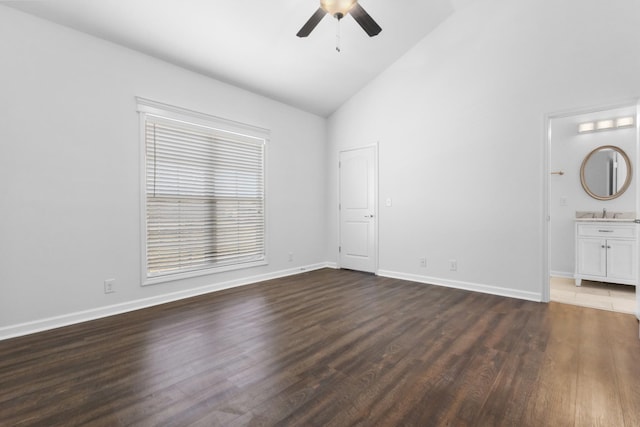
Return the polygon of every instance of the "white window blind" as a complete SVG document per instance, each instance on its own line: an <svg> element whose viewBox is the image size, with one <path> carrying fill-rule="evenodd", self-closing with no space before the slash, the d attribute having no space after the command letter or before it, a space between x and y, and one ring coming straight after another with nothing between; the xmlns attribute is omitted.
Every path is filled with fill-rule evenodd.
<svg viewBox="0 0 640 427"><path fill-rule="evenodd" d="M150 278L231 266L240 266L265 259L264 172L264 140L254 137L207 127L202 125L144 113L144 133L146 216L146 276Z"/></svg>

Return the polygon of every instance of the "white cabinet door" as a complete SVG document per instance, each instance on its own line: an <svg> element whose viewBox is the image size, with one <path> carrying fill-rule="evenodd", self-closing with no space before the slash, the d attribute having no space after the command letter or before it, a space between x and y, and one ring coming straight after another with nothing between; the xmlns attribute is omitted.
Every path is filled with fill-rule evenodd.
<svg viewBox="0 0 640 427"><path fill-rule="evenodd" d="M634 280L636 276L635 265L637 264L634 262L636 255L636 243L632 240L607 240L607 277L614 279Z"/></svg>
<svg viewBox="0 0 640 427"><path fill-rule="evenodd" d="M583 222L576 222L575 229L575 276L576 286L580 286L582 280L592 280L638 286L639 273L638 260L639 253L638 242L638 225L633 223Z"/></svg>
<svg viewBox="0 0 640 427"><path fill-rule="evenodd" d="M577 240L578 248L577 260L578 266L578 273L582 275L597 276L605 277L607 274L607 261L606 240L600 239L581 238Z"/></svg>

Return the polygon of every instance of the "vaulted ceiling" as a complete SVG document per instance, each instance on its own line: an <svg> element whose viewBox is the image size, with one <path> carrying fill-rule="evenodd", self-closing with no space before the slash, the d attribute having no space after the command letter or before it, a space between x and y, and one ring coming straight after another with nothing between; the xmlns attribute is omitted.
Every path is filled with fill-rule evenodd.
<svg viewBox="0 0 640 427"><path fill-rule="evenodd" d="M322 116L328 116L342 104L456 11L475 0L360 0L360 5L384 28L378 36L370 38L349 15L340 22L341 53L336 51L337 20L326 15L308 38L297 38L296 33L320 5L318 0L63 0L32 1L0 1L5 5L148 54L186 68Z"/></svg>

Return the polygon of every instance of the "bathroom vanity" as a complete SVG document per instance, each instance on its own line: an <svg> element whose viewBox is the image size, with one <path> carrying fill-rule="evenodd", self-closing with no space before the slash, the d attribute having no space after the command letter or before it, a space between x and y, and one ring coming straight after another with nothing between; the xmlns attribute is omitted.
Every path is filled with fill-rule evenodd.
<svg viewBox="0 0 640 427"><path fill-rule="evenodd" d="M575 219L575 267L574 277L576 286L581 286L582 280L588 280L638 286L638 246L640 242L638 234L640 223L636 212L607 212L607 206L600 211L577 211ZM591 198L604 202L619 198L630 187L633 173L633 169L629 156L619 147L611 145L598 146L588 153L581 164L580 178L583 189ZM636 288L636 316L640 321L640 293Z"/></svg>
<svg viewBox="0 0 640 427"><path fill-rule="evenodd" d="M575 222L575 272L574 276L576 286L580 286L583 279L604 282L632 285L636 285L638 264L637 256L638 226L633 220L625 219L597 219L577 218Z"/></svg>

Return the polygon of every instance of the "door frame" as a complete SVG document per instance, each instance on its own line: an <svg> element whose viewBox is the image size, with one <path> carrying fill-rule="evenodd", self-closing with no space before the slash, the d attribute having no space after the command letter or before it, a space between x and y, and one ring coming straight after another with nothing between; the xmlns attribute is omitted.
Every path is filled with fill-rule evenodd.
<svg viewBox="0 0 640 427"><path fill-rule="evenodd" d="M544 147L543 154L544 158L543 177L542 241L542 270L543 277L541 293L541 300L545 303L550 302L550 250L549 246L550 236L550 184L551 138L551 120L558 119L579 115L594 113L620 108L636 106L636 152L634 157L635 165L640 165L640 122L640 98L626 98L616 102L583 108L577 108L544 114ZM640 185L636 185L635 204L636 213L640 216ZM640 296L638 292L640 285L640 280L636 277L636 293L639 307L637 315L640 320ZM635 178L640 178L639 168L634 168Z"/></svg>
<svg viewBox="0 0 640 427"><path fill-rule="evenodd" d="M338 268L342 268L341 263L341 255L339 249L341 242L342 230L340 204L341 202L341 170L340 165L341 153L346 152L372 148L374 149L374 161L373 165L374 169L373 173L374 179L374 200L373 205L374 209L373 218L374 224L373 228L374 232L374 256L375 258L373 274L378 275L379 267L379 211L380 213L379 202L379 141L372 144L342 149L338 151L337 186L337 198L336 207L338 228L337 241L335 246L337 265Z"/></svg>

